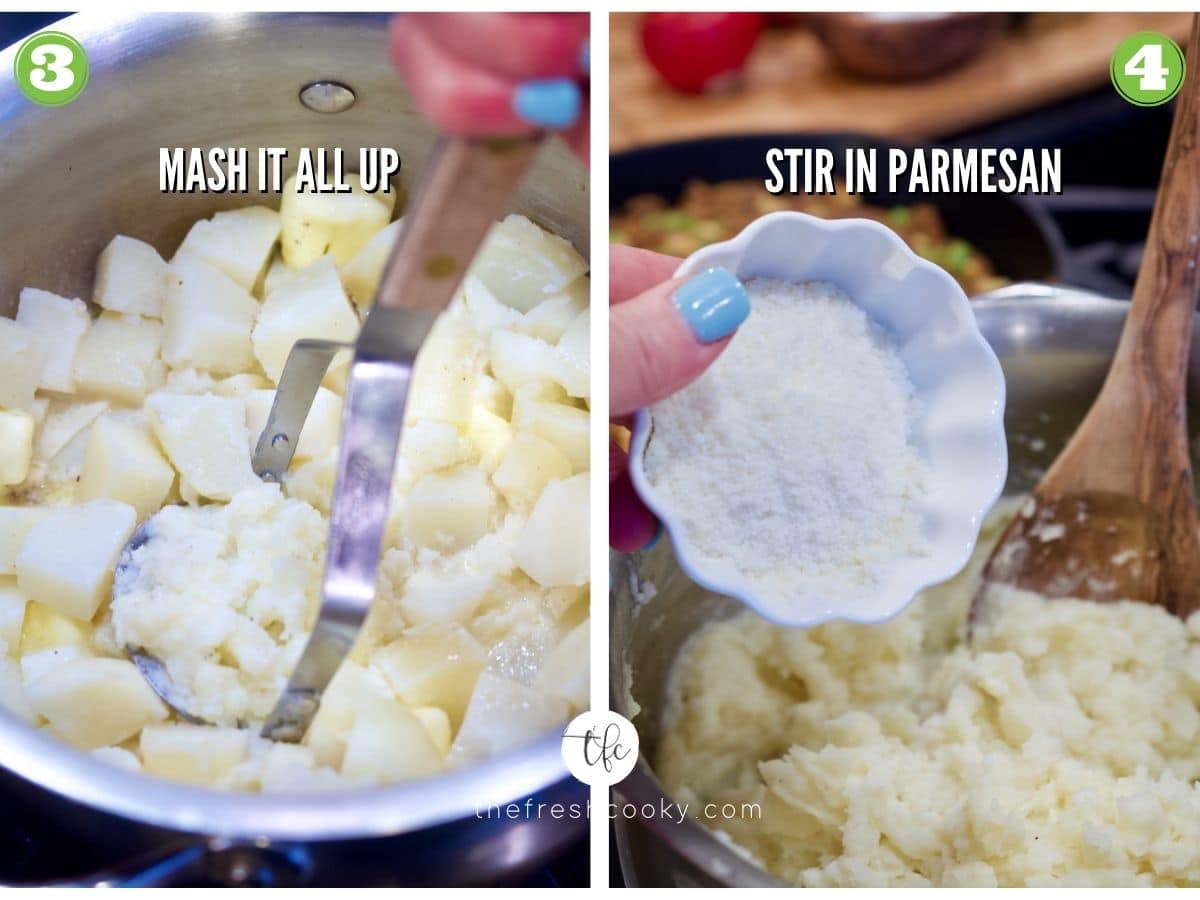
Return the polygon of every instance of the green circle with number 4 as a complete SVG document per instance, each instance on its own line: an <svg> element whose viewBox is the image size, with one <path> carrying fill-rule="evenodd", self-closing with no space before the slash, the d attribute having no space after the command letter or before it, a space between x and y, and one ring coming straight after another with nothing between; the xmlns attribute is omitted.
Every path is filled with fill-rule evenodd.
<svg viewBox="0 0 1200 900"><path fill-rule="evenodd" d="M1110 65L1111 79L1118 93L1130 103L1140 106L1156 106L1170 101L1179 91L1185 75L1185 60L1180 47L1167 35L1153 31L1139 31L1123 39L1114 51Z"/></svg>
<svg viewBox="0 0 1200 900"><path fill-rule="evenodd" d="M90 69L86 53L82 45L72 37L59 31L42 31L25 40L18 50L14 63L14 77L22 94L36 104L53 107L62 106L76 99L87 86Z"/></svg>

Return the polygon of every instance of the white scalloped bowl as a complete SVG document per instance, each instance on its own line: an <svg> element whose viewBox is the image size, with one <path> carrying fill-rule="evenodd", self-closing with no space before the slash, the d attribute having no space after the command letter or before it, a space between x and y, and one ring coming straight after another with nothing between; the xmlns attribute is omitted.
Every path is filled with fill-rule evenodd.
<svg viewBox="0 0 1200 900"><path fill-rule="evenodd" d="M873 221L856 219L825 220L799 213L779 211L756 220L732 240L707 246L686 259L675 274L685 277L721 265L743 278L761 276L797 282L828 281L840 287L869 317L892 336L915 389L919 413L911 434L915 447L929 465L929 490L918 505L920 528L928 546L928 555L898 557L885 569L881 587L855 600L852 608L834 608L825 596L813 594L783 602L755 595L748 582L731 563L711 561L687 543L677 515L649 481L644 470L644 454L653 432L653 409L640 411L635 417L630 456L631 477L638 494L665 524L680 566L693 581L710 590L733 597L780 625L807 627L838 619L864 623L881 622L901 612L922 589L957 574L971 556L983 517L998 497L1007 476L1007 449L1003 423L1005 385L1000 363L980 332L963 291L947 272L915 255L893 231Z"/></svg>

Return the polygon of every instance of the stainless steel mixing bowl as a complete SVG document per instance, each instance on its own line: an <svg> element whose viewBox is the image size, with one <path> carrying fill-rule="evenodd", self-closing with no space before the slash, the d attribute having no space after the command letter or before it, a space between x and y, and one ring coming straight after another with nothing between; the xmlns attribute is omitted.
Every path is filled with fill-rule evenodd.
<svg viewBox="0 0 1200 900"><path fill-rule="evenodd" d="M20 286L31 285L72 296L89 296L95 258L114 233L126 233L149 241L168 256L191 222L218 209L254 203L255 195L162 195L158 189L159 147L221 147L289 147L341 147L352 161L362 146L395 147L402 158L401 185L411 184L432 144L433 132L417 114L387 59L385 15L154 14L113 16L88 12L55 25L80 41L90 56L90 81L81 98L62 108L38 108L20 95L12 79L15 46L0 53L0 312L11 316ZM515 819L486 814L487 809L530 795L547 803L585 803L587 791L567 775L557 734L482 765L418 783L332 795L235 796L134 775L100 763L0 713L0 797L22 797L96 845L132 858L139 848L161 854L179 848L158 871L163 877L260 878L275 881L456 884L511 880L555 854L585 831L585 819ZM569 240L587 253L588 187L584 168L557 142L541 154L514 207ZM321 79L351 87L357 100L346 112L316 113L300 103L301 88Z"/></svg>
<svg viewBox="0 0 1200 900"><path fill-rule="evenodd" d="M1117 343L1128 303L1074 290L1028 284L1008 287L971 301L981 330L1000 358L1007 382L1006 428L1010 461L1006 495L1029 490L1061 449L1098 392ZM633 773L616 788L617 802L658 808L668 800L651 766L659 744L665 688L671 665L684 641L703 624L730 616L743 608L735 601L705 591L691 583L676 565L668 541L661 541L650 553L613 556L611 568L611 678L613 707L637 725L643 755ZM630 819L616 817L616 835L623 873L628 884L644 886L779 886L779 882L734 852L693 819L678 823L664 818ZM1200 398L1200 345L1192 347L1189 374L1189 396ZM653 597L639 604L647 583L654 585ZM1189 417L1194 439L1199 417L1193 412Z"/></svg>

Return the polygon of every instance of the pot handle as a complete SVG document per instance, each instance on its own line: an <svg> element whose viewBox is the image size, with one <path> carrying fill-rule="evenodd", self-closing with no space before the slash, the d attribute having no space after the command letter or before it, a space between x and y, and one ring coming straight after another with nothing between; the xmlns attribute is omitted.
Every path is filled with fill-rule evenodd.
<svg viewBox="0 0 1200 900"><path fill-rule="evenodd" d="M1124 247L1115 241L1099 240L1088 244L1067 246L1062 235L1065 229L1062 216L1085 216L1090 219L1107 216L1144 216L1147 222L1153 209L1156 192L1152 189L1119 188L1086 186L1071 186L1070 192L1059 195L1023 196L1023 200L1037 218L1049 219L1057 233L1060 246L1052 247L1059 268L1058 277L1065 284L1080 287L1114 297L1128 298L1131 290L1129 282L1106 269L1114 265L1127 274L1137 270L1141 254L1141 245Z"/></svg>
<svg viewBox="0 0 1200 900"><path fill-rule="evenodd" d="M45 883L46 887L172 887L203 884L216 884L232 886L293 887L308 884L313 866L304 847L265 846L234 843L221 839L205 841L176 842L119 863L111 868L85 874L75 878Z"/></svg>

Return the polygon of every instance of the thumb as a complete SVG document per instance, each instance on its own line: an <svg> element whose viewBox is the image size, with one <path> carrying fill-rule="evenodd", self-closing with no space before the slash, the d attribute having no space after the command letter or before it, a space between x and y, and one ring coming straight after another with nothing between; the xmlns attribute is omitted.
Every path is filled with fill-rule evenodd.
<svg viewBox="0 0 1200 900"><path fill-rule="evenodd" d="M716 266L685 279L668 280L610 309L610 415L621 416L652 404L680 390L700 376L728 344L730 337L750 313L750 301L740 280L727 269Z"/></svg>

